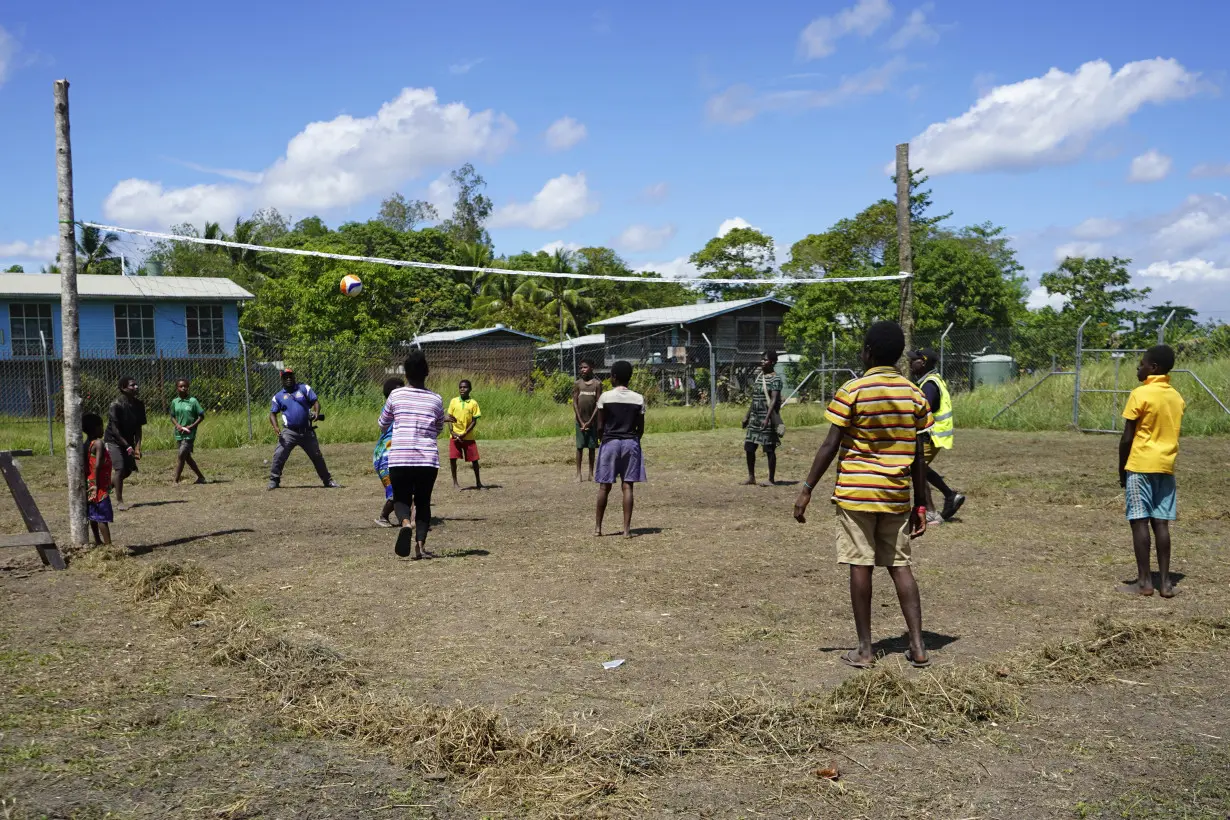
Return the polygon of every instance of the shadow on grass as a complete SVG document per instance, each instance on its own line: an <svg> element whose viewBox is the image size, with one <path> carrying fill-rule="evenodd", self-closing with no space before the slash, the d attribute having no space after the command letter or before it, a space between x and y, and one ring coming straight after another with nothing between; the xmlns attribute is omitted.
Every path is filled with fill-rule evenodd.
<svg viewBox="0 0 1230 820"><path fill-rule="evenodd" d="M189 502L183 499L177 499L175 500L152 501L135 503L128 505L128 510L147 507L156 507L174 504L184 504Z"/></svg>
<svg viewBox="0 0 1230 820"><path fill-rule="evenodd" d="M250 528L236 528L186 536L152 544L129 546L129 552L133 555L142 555L147 554L155 550L178 546L204 539L242 533L251 533L256 531Z"/></svg>
<svg viewBox="0 0 1230 820"><path fill-rule="evenodd" d="M904 653L909 647L908 634L903 634L897 637L880 639L872 644L872 650L875 656ZM924 645L929 652L941 649L957 641L960 637L923 630L922 636ZM850 650L850 646L837 647L833 646L819 647L820 652L836 652Z"/></svg>
<svg viewBox="0 0 1230 820"><path fill-rule="evenodd" d="M1182 573L1172 572L1169 575L1172 585L1177 587L1186 576ZM1155 571L1151 573L1151 582L1155 590L1160 589L1161 585L1160 576L1160 572ZM1134 585L1138 580L1134 577L1121 581L1124 586Z"/></svg>
<svg viewBox="0 0 1230 820"><path fill-rule="evenodd" d="M463 549L451 549L439 550L435 552L436 559L453 558L481 557L490 555L489 551L485 549L475 548L467 548Z"/></svg>
<svg viewBox="0 0 1230 820"><path fill-rule="evenodd" d="M473 486L463 486L458 489L461 491L478 491L498 489L503 489L503 486L498 484L485 484L480 488Z"/></svg>

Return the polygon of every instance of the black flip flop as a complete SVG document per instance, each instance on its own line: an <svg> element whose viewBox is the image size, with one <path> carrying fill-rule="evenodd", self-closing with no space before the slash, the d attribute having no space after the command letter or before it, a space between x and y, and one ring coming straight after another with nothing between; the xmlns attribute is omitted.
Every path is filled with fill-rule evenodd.
<svg viewBox="0 0 1230 820"><path fill-rule="evenodd" d="M851 657L855 650L851 650L842 654L839 659L842 663L852 668L862 670L871 669L875 664L874 660L869 662L860 661L856 660Z"/></svg>
<svg viewBox="0 0 1230 820"><path fill-rule="evenodd" d="M395 553L398 557L405 558L410 556L414 541L414 529L410 527L400 527L395 544Z"/></svg>
<svg viewBox="0 0 1230 820"><path fill-rule="evenodd" d="M907 649L904 654L906 661L915 668L922 669L933 665L929 654L926 659L920 662L915 660L911 650Z"/></svg>

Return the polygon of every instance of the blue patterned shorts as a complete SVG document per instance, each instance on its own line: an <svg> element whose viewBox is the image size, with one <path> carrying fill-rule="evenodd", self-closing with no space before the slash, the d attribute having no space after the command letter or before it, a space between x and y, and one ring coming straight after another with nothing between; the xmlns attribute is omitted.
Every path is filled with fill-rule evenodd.
<svg viewBox="0 0 1230 820"><path fill-rule="evenodd" d="M1153 519L1170 521L1176 519L1177 503L1177 491L1175 479L1172 474L1127 472L1125 492L1126 506L1126 516L1128 520Z"/></svg>

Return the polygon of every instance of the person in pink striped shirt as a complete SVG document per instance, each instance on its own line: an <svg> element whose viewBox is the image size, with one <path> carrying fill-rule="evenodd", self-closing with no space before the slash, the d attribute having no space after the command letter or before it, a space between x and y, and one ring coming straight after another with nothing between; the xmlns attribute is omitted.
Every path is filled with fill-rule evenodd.
<svg viewBox="0 0 1230 820"><path fill-rule="evenodd" d="M422 350L413 350L405 361L404 368L408 386L393 390L387 398L379 418L381 432L392 430L392 438L388 453L389 474L393 490L394 510L400 525L394 552L400 557L411 557L415 560L434 557L425 547L431 512L431 497L439 468L439 452L437 439L445 424L454 421L444 410L441 396L425 388L429 367ZM413 525L411 521L411 506L414 513Z"/></svg>

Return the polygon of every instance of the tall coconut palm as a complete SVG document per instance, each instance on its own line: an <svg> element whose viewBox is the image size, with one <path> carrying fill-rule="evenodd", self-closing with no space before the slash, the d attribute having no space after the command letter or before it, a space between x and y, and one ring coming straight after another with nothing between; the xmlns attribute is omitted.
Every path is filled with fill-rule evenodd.
<svg viewBox="0 0 1230 820"><path fill-rule="evenodd" d="M91 267L106 260L116 258L115 245L120 241L118 234L111 232L104 233L98 228L90 226L82 226L77 243L77 253L79 258L84 260L79 267L81 273L89 273Z"/></svg>
<svg viewBox="0 0 1230 820"><path fill-rule="evenodd" d="M577 317L592 310L592 303L586 294L586 289L575 287L575 280L561 277L527 279L517 290L520 297L540 307L547 313L558 317L560 341L564 340L565 335L570 329L575 335L579 330ZM573 273L572 253L560 247L553 253L548 271L552 273Z"/></svg>
<svg viewBox="0 0 1230 820"><path fill-rule="evenodd" d="M455 256L458 265L480 269L490 267L493 260L491 248L486 244L474 242L459 243ZM468 307L483 293L484 285L491 275L481 271L456 271L452 274L465 302Z"/></svg>

